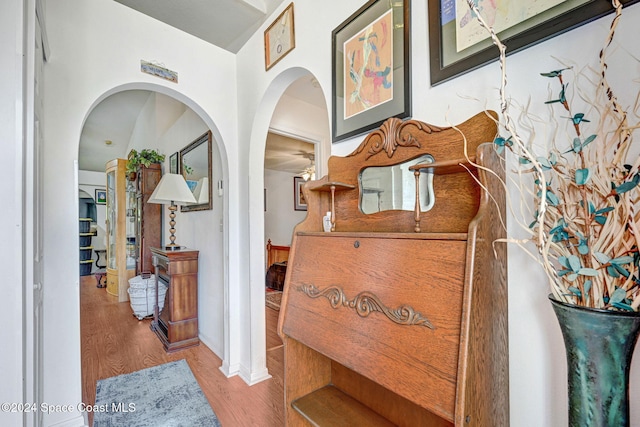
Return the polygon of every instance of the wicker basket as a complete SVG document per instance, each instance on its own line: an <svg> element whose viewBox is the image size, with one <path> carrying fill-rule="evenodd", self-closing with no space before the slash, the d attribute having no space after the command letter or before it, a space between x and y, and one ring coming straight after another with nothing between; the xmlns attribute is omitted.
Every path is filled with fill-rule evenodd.
<svg viewBox="0 0 640 427"><path fill-rule="evenodd" d="M140 320L153 315L156 297L155 286L155 276L153 274L146 279L141 276L137 276L129 279L129 287L127 291L129 295L130 303L134 315ZM167 286L160 281L158 283L158 309L162 312Z"/></svg>

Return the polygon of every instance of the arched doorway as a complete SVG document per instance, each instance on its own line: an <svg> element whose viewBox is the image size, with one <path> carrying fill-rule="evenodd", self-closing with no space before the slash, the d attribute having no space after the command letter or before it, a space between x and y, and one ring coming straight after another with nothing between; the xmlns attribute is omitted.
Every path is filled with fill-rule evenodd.
<svg viewBox="0 0 640 427"><path fill-rule="evenodd" d="M147 148L155 149L166 156L163 172L169 172L169 158L188 145L199 135L208 130L212 131L212 183L221 183L228 180L228 166L225 147L213 120L195 103L180 93L161 87L145 84L131 84L109 90L96 100L86 114L78 147L78 184L83 188L96 189L105 187L104 163L114 158L125 158L129 150ZM178 227L179 243L199 251L198 313L200 341L223 358L225 337L228 322L225 316L228 301L220 297L227 294L228 280L228 229L225 225L228 217L228 194L214 191L212 210L178 213ZM123 135L113 129L118 126L118 116L134 116L130 123L120 125L126 128ZM98 212L97 228L105 228L104 221L105 215ZM85 144L100 144L101 150L90 151ZM169 239L165 224L163 244ZM118 350L126 352L126 347Z"/></svg>
<svg viewBox="0 0 640 427"><path fill-rule="evenodd" d="M264 209L264 165L267 134L270 130L297 136L316 143L315 158L316 176L321 177L326 169L326 165L331 149L328 109L323 91L311 72L302 68L290 68L277 75L266 90L262 101L257 110L252 126L249 159L249 167L252 172L252 178L249 183L249 215L251 227L250 240L250 283L249 296L251 303L251 313L256 313L251 318L251 370L256 375L247 382L254 383L269 377L266 369L265 310L265 236ZM302 86L297 89L297 96L287 89L298 85ZM318 96L321 100L309 98Z"/></svg>

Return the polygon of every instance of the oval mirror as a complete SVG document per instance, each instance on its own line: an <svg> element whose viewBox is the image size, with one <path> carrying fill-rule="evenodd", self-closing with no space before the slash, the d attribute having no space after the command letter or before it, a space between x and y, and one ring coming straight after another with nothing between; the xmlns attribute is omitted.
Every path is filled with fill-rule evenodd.
<svg viewBox="0 0 640 427"><path fill-rule="evenodd" d="M435 159L430 155L424 155L418 158L397 165L378 167L370 167L362 170L359 177L360 193L360 208L364 214L370 214L390 210L398 210L415 211L416 181L413 171L408 170L410 166L419 164L432 163ZM420 211L430 210L434 203L433 190L433 173L422 174L419 181L420 199Z"/></svg>

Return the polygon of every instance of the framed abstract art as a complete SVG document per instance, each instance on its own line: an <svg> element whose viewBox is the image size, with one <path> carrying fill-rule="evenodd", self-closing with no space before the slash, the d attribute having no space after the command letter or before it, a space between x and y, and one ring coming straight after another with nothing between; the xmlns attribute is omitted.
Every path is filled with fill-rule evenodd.
<svg viewBox="0 0 640 427"><path fill-rule="evenodd" d="M405 118L411 116L410 34L410 0L391 1L385 0L373 0L368 2L346 20L332 32L332 141L336 142L362 134L380 125L389 117Z"/></svg>

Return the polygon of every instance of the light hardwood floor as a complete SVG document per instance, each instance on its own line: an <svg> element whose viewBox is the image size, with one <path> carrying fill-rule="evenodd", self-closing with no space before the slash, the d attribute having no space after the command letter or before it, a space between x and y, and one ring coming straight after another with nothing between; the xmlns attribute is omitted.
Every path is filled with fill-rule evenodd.
<svg viewBox="0 0 640 427"><path fill-rule="evenodd" d="M276 333L278 311L266 307L267 343L267 366L272 378L250 387L238 375L227 379L219 369L222 360L203 344L167 355L156 335L150 329L150 319L138 320L133 314L129 303L118 303L117 298L107 294L105 288L97 288L94 276L81 276L81 287L82 399L86 405L94 405L97 380L127 373L185 358L194 375L222 425L226 427L245 426L278 427L283 425L284 400L283 389L283 353L282 342ZM89 414L90 425L93 417Z"/></svg>

